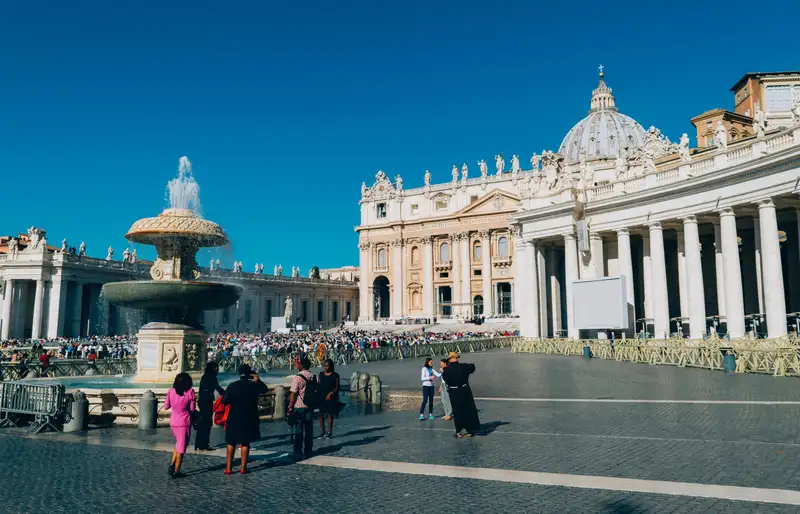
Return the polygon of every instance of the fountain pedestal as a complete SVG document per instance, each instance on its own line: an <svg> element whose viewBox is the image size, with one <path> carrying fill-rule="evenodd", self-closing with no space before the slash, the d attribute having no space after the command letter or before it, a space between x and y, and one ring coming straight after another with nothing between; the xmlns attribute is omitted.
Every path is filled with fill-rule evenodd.
<svg viewBox="0 0 800 514"><path fill-rule="evenodd" d="M136 382L163 382L172 383L176 375L181 372L187 372L195 378L199 378L205 366L207 357L205 332L187 325L159 322L151 322L144 326L138 334L138 360Z"/></svg>

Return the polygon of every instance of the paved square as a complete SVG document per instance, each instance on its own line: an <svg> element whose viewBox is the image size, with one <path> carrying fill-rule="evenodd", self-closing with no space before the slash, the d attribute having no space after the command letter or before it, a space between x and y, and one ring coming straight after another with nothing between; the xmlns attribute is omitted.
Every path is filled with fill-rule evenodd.
<svg viewBox="0 0 800 514"><path fill-rule="evenodd" d="M798 438L800 403L796 380L763 376L726 376L717 372L494 351L462 358L479 366L473 384L485 433L471 440L452 439L452 425L442 420L419 422L414 411L388 411L362 416L352 405L336 423L334 440L315 443L316 457L299 465L283 457L291 448L285 423L264 423L249 476L224 476L222 450L200 455L190 453L185 460L186 479L170 480L166 473L172 436L165 428L146 434L134 429L94 430L85 435L47 434L27 439L14 430L0 430L0 457L5 467L3 490L5 512L288 512L463 512L466 508L476 512L796 512L800 507L800 442ZM353 365L338 369L344 377L356 369L380 374L391 393L415 395L422 359ZM215 427L212 442L221 443L223 433Z"/></svg>

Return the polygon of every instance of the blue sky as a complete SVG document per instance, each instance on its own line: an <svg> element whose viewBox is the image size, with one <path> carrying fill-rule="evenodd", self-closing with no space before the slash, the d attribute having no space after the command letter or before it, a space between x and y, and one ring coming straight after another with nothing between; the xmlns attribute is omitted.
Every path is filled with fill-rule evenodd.
<svg viewBox="0 0 800 514"><path fill-rule="evenodd" d="M370 182L378 169L403 176L406 188L420 185L426 168L436 181L448 181L451 164L489 159L497 153L528 155L558 146L569 128L586 114L601 62L621 110L645 126L656 125L673 140L692 129L689 118L714 107L732 108L731 86L746 72L799 69L796 34L799 2L773 1L767 11L750 2L524 2L338 2L8 1L0 3L0 186L0 234L14 234L34 225L47 229L50 243L86 241L90 254L102 257L110 244L120 253L128 245L123 236L134 219L155 215L165 206L164 191L183 154L192 160L205 216L221 224L232 238L232 249L219 253L228 268L235 257L250 271L255 263L325 267L356 264L360 182Z"/></svg>

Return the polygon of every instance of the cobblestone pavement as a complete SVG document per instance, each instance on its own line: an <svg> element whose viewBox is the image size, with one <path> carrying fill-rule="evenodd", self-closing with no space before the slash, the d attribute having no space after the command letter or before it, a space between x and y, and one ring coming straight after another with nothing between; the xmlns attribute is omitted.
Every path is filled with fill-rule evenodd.
<svg viewBox="0 0 800 514"><path fill-rule="evenodd" d="M284 456L290 446L285 423L265 423L249 476L222 476L222 452L186 455L185 479L169 480L166 473L172 437L166 428L144 434L135 429L91 430L88 435L54 434L23 438L16 429L0 429L0 458L5 466L2 487L5 512L288 512L378 512L387 513L446 512L556 512L560 513L707 512L797 513L800 495L766 490L794 491L800 481L800 404L757 402L797 400L795 380L755 376L730 377L701 370L653 367L601 361L492 352L464 356L479 366L474 388L479 396L528 398L706 400L702 403L619 402L477 401L485 433L472 439L454 440L451 423L441 420L419 422L411 411L387 411L362 416L354 405L337 421L334 440L315 443L316 458L304 464L292 464ZM405 361L341 367L342 375L357 368L377 373L396 389L415 387L421 362ZM645 493L636 486L606 486L603 477L650 481L666 494ZM741 486L777 503L727 500L730 491L719 486ZM571 487L544 485L525 472L559 474ZM501 469L508 479L488 478L475 468ZM702 493L681 493L682 483L704 484ZM362 472L354 459L363 459L384 469ZM715 401L744 398L755 403L732 405ZM416 474L411 467L430 466L430 475ZM215 428L211 442L221 443L222 432ZM575 485L588 476L592 486ZM345 458L336 467L330 457Z"/></svg>

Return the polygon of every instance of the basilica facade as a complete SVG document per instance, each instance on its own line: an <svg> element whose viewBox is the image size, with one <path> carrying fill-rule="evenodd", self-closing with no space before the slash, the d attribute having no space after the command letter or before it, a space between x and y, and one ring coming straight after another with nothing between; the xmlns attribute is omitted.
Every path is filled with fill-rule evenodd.
<svg viewBox="0 0 800 514"><path fill-rule="evenodd" d="M589 100L589 113L566 134L558 150L533 155L523 169L518 156L497 155L489 167L484 161L453 167L449 182L432 184L428 171L422 188L404 189L402 177L378 172L372 185L361 186L360 261L360 319L364 321L421 318L519 317L522 335L543 337L592 336L576 327L572 283L579 279L625 275L630 325L623 333L662 337L676 334L700 338L714 331L736 338L748 333L776 338L797 327L800 309L800 202L800 72L748 74L734 86L734 110L713 109L691 119L697 134L683 134L673 142L652 125L648 129L620 111L602 72Z"/></svg>

